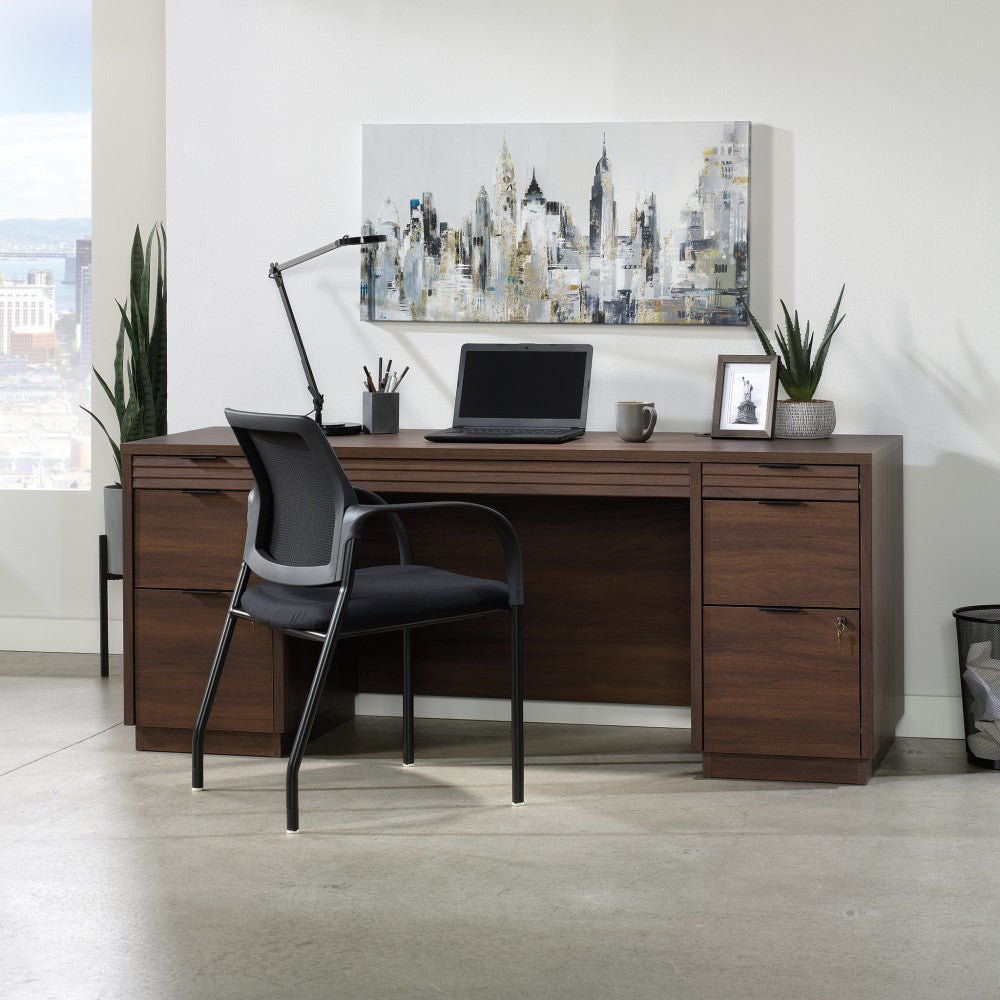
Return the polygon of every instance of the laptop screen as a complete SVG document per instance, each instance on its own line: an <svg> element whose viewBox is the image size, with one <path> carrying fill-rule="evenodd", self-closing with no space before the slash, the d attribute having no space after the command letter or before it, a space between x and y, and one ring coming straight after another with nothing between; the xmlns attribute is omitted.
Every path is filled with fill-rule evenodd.
<svg viewBox="0 0 1000 1000"><path fill-rule="evenodd" d="M465 424L585 427L592 353L591 345L499 345L465 344L462 349L454 423L458 426Z"/></svg>

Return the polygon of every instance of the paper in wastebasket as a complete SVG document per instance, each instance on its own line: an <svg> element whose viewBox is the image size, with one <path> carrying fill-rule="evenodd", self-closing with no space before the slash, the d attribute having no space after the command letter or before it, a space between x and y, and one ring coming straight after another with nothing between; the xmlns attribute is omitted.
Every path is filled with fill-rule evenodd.
<svg viewBox="0 0 1000 1000"><path fill-rule="evenodd" d="M994 721L984 720L977 720L975 724L979 731L993 741L996 750L1000 751L1000 724Z"/></svg>
<svg viewBox="0 0 1000 1000"><path fill-rule="evenodd" d="M978 661L991 659L992 655L992 640L983 641L971 643L966 658L966 665L970 665ZM999 663L1000 661L993 661Z"/></svg>
<svg viewBox="0 0 1000 1000"><path fill-rule="evenodd" d="M1000 720L1000 661L982 659L968 666L962 677L968 693L972 700L972 713L974 720L982 720L995 721ZM996 663L996 669L991 665Z"/></svg>
<svg viewBox="0 0 1000 1000"><path fill-rule="evenodd" d="M1000 744L981 731L977 731L967 736L967 745L970 752L976 757L986 760L1000 760Z"/></svg>

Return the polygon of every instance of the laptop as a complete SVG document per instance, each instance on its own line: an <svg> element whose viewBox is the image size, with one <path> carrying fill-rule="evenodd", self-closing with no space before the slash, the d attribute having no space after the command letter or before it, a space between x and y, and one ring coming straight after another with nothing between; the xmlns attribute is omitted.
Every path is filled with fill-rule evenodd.
<svg viewBox="0 0 1000 1000"><path fill-rule="evenodd" d="M581 436L585 433L593 349L590 345L492 344L464 344L461 351L453 424L451 428L426 434L426 440L441 442L561 443Z"/></svg>

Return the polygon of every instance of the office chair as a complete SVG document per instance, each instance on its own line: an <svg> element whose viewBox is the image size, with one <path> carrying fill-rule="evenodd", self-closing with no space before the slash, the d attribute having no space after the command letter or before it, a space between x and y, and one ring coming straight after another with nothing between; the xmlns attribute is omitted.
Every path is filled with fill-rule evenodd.
<svg viewBox="0 0 1000 1000"><path fill-rule="evenodd" d="M512 802L523 802L523 674L522 633L523 575L519 542L511 524L494 509L470 502L440 501L392 504L351 484L320 427L308 417L251 413L226 409L226 415L255 479L248 506L248 525L243 558L192 735L192 788L202 789L204 734L235 626L239 620L261 623L282 632L323 643L287 765L286 780L286 828L291 833L299 830L298 774L339 638L393 631L403 632L403 763L413 764L413 698L410 631L412 627L506 611L510 613L512 692L511 696ZM415 563L400 514L433 510L464 511L487 519L498 533L506 561L506 582L466 576ZM373 518L389 518L399 551L399 564L356 569L356 553L365 528ZM247 588L251 571L265 582Z"/></svg>

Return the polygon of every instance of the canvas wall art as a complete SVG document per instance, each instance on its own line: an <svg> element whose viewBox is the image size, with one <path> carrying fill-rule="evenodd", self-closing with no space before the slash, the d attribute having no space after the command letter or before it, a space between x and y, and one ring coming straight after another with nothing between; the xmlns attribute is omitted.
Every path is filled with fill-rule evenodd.
<svg viewBox="0 0 1000 1000"><path fill-rule="evenodd" d="M372 320L545 323L745 325L749 272L748 213L749 204L750 126L748 122L697 123L429 125L368 125L363 130L363 232L386 237L362 260L361 317Z"/></svg>

